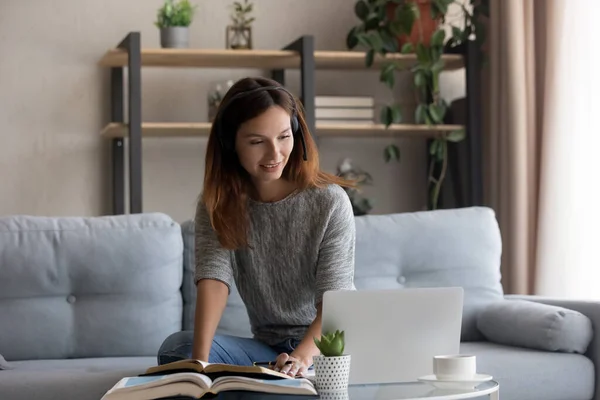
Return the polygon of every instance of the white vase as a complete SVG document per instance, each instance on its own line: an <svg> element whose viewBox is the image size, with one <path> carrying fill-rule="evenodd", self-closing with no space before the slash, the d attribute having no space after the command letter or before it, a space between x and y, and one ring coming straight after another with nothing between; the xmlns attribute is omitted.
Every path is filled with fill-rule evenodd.
<svg viewBox="0 0 600 400"><path fill-rule="evenodd" d="M313 357L313 361L315 373L315 385L319 393L329 393L342 391L346 391L348 387L351 359L351 355L346 355L335 357L327 357L321 355Z"/></svg>

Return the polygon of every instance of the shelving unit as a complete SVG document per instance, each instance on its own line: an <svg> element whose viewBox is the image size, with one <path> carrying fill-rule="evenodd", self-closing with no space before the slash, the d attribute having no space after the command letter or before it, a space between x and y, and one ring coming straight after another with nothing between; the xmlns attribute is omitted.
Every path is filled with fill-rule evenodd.
<svg viewBox="0 0 600 400"><path fill-rule="evenodd" d="M303 36L281 50L170 49L140 49L140 32L130 32L115 49L108 50L98 64L111 69L111 120L101 131L102 136L112 141L113 189L113 214L125 214L125 189L124 140L129 139L129 213L142 213L142 165L141 143L143 138L162 137L201 137L209 135L211 126L209 122L181 123L141 122L141 67L199 68L252 68L269 70L272 78L285 85L285 69L300 69L300 97L306 113L306 120L312 134L321 137L384 137L397 136L433 138L464 126L458 125L442 125L436 126L400 124L387 128L379 123L368 126L348 124L315 125L315 70L370 70L365 65L365 54L361 52L337 51L315 51L313 36ZM457 54L443 55L447 71L467 67L467 87L469 111L469 120L466 128L469 144L471 204L479 204L481 187L479 131L479 102L472 89L477 86L472 70L479 67L468 55ZM376 68L388 60L393 60L409 68L416 63L416 55L395 54L376 58L371 68ZM124 112L124 72L128 72L128 117L126 122Z"/></svg>
<svg viewBox="0 0 600 400"><path fill-rule="evenodd" d="M443 133L463 128L465 126L459 125L439 125L433 128L423 125L400 124L392 125L386 129L384 125L380 124L366 125L344 124L333 124L329 123L324 125L316 124L316 130L320 137L333 136L342 136L359 137L363 136L374 137L405 136L414 136L432 138ZM206 122L194 123L162 123L148 122L141 125L142 137L199 137L208 136L210 133L211 124ZM124 123L109 123L102 131L102 136L113 139L116 138L127 138L128 134L128 125Z"/></svg>

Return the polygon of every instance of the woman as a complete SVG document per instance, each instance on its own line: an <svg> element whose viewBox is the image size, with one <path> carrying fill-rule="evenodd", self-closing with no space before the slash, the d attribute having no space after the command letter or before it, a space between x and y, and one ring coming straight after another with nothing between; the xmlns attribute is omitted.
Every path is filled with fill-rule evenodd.
<svg viewBox="0 0 600 400"><path fill-rule="evenodd" d="M321 301L325 290L353 290L355 230L352 207L347 195L340 186L353 184L320 170L316 146L307 127L302 109L291 94L275 81L263 78L244 78L231 87L220 106L208 141L203 194L198 204L195 220L196 232L196 272L197 296L194 330L175 333L165 340L159 352L159 364L189 357L209 362L248 365L258 361L277 360L274 369L293 376L304 375L312 363L312 356L320 354L312 338L321 336ZM215 334L226 303L230 287L234 282L247 308L254 338L241 338Z"/></svg>

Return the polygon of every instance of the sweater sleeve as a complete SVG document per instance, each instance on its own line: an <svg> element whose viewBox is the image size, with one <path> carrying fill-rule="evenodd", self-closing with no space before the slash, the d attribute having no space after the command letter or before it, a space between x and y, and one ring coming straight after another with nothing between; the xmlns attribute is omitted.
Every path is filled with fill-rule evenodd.
<svg viewBox="0 0 600 400"><path fill-rule="evenodd" d="M355 221L351 203L346 193L340 188L333 205L323 239L320 246L317 264L315 303L317 305L322 302L323 295L326 291L335 290L354 290L355 233Z"/></svg>
<svg viewBox="0 0 600 400"><path fill-rule="evenodd" d="M226 284L230 290L233 280L233 274L231 258L231 252L221 246L216 234L210 223L210 220L205 205L200 201L197 208L195 219L195 261L196 265L195 274L195 284L202 279L212 279L220 281Z"/></svg>

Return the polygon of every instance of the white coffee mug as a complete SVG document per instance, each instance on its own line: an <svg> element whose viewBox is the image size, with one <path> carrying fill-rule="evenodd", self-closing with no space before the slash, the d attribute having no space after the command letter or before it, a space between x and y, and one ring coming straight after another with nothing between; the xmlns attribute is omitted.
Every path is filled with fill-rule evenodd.
<svg viewBox="0 0 600 400"><path fill-rule="evenodd" d="M458 354L456 355L443 355L435 356L433 362L433 370L437 379L442 380L459 380L472 379L476 374L476 357L473 355L468 355Z"/></svg>

